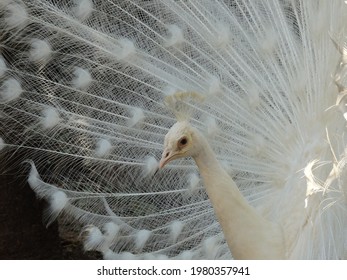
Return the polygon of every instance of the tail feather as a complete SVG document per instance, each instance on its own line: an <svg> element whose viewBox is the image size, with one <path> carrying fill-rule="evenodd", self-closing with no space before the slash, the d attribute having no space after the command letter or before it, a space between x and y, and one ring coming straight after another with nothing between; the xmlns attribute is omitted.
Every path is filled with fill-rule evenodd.
<svg viewBox="0 0 347 280"><path fill-rule="evenodd" d="M86 235L85 250L100 250L105 258L232 258L192 160L181 160L170 164L166 170L158 170L158 160L162 151L164 135L177 119L164 101L180 92L195 92L204 97L205 103L185 102L183 108L191 113L191 122L207 135L218 158L232 175L248 201L270 219L284 226L288 241L288 256L292 258L344 258L346 249L344 242L346 206L342 172L331 172L344 161L345 120L336 105L338 91L333 78L342 56L330 38L331 34L344 34L346 5L343 1L292 0L286 1L173 1L7 0L0 3L0 118L0 150L5 147L9 154L20 153L20 161L29 160L31 164L29 183L38 196L51 202L46 214L49 223L63 212L71 219L87 226L84 230ZM315 159L319 162L312 173L304 173ZM311 183L317 187L307 196Z"/></svg>

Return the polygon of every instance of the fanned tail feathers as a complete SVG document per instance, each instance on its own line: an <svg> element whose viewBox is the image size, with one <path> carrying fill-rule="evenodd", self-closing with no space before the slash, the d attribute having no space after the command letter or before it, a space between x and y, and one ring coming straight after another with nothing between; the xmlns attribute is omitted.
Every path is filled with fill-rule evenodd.
<svg viewBox="0 0 347 280"><path fill-rule="evenodd" d="M62 223L68 220L72 227L80 228L85 241L84 249L101 251L105 259L228 259L232 257L205 191L197 169L191 159L175 161L162 170L158 170L158 160L162 152L164 136L179 116L190 119L192 124L206 134L218 158L249 202L265 217L283 226L286 238L287 257L297 259L346 259L346 237L347 229L346 208L345 99L335 102L345 89L344 63L340 68L342 43L330 39L333 33L343 38L346 25L346 4L342 1L305 0L269 1L236 0L232 1L99 1L8 0L0 2L0 150L10 157L18 156L18 163L29 161L31 168L28 179L31 187L39 197L51 203L44 216L49 224L63 213ZM195 96L204 101L197 102Z"/></svg>

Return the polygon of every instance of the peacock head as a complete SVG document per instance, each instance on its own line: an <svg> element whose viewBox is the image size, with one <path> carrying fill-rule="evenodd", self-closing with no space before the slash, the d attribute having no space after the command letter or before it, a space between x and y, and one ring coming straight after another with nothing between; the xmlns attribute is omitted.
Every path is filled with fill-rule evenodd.
<svg viewBox="0 0 347 280"><path fill-rule="evenodd" d="M188 121L179 121L172 126L167 134L166 134L164 142L164 149L161 160L160 159L159 167L162 168L168 163L173 160L180 158L193 156L194 157L197 153L199 148L197 136L198 132L195 128L190 125Z"/></svg>

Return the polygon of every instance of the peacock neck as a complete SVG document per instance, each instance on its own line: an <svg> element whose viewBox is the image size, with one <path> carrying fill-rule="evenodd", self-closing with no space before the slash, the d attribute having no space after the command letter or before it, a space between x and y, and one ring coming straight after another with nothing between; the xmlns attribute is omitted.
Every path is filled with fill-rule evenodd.
<svg viewBox="0 0 347 280"><path fill-rule="evenodd" d="M284 249L283 234L280 227L266 220L258 214L252 206L245 199L232 179L222 167L217 160L213 151L207 142L204 141L199 153L194 158L204 182L206 190L213 207L218 220L223 230L226 241L235 259L284 259Z"/></svg>

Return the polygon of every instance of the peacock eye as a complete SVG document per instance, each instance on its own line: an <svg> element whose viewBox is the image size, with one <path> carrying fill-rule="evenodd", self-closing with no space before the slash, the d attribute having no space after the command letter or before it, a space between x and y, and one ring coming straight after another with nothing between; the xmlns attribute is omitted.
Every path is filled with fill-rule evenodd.
<svg viewBox="0 0 347 280"><path fill-rule="evenodd" d="M182 137L179 141L179 145L182 146L186 145L188 141L189 140L185 137Z"/></svg>

